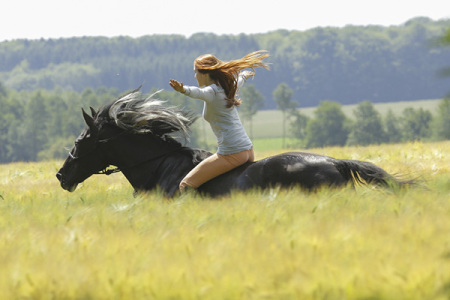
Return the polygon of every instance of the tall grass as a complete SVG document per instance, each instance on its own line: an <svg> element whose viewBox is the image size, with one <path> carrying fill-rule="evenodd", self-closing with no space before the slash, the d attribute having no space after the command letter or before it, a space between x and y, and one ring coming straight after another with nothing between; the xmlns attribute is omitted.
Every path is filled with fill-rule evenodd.
<svg viewBox="0 0 450 300"><path fill-rule="evenodd" d="M96 176L89 179L73 193L63 192L54 176L62 161L0 165L0 299L450 299L450 142L442 142L364 147L328 148L310 150L336 157L369 160L391 172L401 172L421 179L426 187L411 188L403 191L393 191L363 187L334 190L326 189L310 194L297 189L258 191L239 193L215 200L189 195L168 201L158 192L133 197L131 188L122 175ZM256 152L259 159L279 152Z"/></svg>

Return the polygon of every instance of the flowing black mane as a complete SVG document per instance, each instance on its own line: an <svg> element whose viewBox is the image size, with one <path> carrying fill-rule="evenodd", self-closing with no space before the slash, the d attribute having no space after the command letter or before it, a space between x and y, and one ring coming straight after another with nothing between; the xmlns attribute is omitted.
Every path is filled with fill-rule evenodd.
<svg viewBox="0 0 450 300"><path fill-rule="evenodd" d="M169 134L177 132L187 139L189 136L189 127L198 118L191 112L182 110L172 106L166 106L167 102L154 98L160 91L154 93L144 98L139 88L128 93L99 110L99 115L107 114L108 119L115 123L118 127L134 134L152 134L159 137L164 137Z"/></svg>

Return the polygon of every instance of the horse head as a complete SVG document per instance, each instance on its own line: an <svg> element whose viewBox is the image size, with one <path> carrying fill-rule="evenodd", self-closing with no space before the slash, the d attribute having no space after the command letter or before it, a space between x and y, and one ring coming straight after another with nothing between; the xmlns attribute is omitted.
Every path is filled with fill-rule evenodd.
<svg viewBox="0 0 450 300"><path fill-rule="evenodd" d="M88 115L82 108L82 114L87 126L81 133L76 140L74 145L63 165L56 175L61 184L62 188L71 192L75 190L78 184L82 182L93 174L105 169L109 164L100 152L99 142L100 128L99 124L95 120L97 113L91 108L92 116Z"/></svg>

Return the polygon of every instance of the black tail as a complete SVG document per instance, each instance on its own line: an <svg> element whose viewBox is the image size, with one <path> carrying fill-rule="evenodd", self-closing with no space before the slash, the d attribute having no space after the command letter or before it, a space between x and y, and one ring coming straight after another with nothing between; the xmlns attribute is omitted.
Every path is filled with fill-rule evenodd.
<svg viewBox="0 0 450 300"><path fill-rule="evenodd" d="M372 184L385 187L394 186L400 187L413 184L414 183L412 180L404 181L391 175L381 168L369 162L354 160L341 160L337 159L335 162L335 166L345 179L354 183L368 184Z"/></svg>

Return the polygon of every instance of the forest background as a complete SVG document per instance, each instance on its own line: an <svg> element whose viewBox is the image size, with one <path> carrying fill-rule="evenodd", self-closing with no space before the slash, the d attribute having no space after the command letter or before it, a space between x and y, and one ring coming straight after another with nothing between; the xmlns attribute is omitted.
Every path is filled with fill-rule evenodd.
<svg viewBox="0 0 450 300"><path fill-rule="evenodd" d="M138 38L122 37L109 38L95 37L5 41L0 43L0 105L2 109L0 116L0 163L15 161L30 161L64 157L67 152L64 148L71 145L84 126L79 108L98 107L143 84L143 93L165 89L159 96L175 104L198 110L201 103L191 102L181 95L170 91L168 80L174 78L190 85L195 85L192 62L199 54L212 53L224 60L240 57L252 51L263 49L270 51L271 71L258 70L255 80L248 83L249 89L241 91L261 100L257 108L267 110L280 109L283 113L283 138L287 136L284 121L288 120L289 131L302 147L317 147L331 145L382 143L419 139L449 139L448 130L449 100L442 99L436 113L412 107L404 110L400 116L391 113L381 116L371 103L432 99L441 99L450 91L449 78L444 76L450 63L450 49L439 42L450 27L450 20L433 21L427 18L415 18L400 26L349 26L342 28L317 28L305 31L278 30L264 34L219 35L199 33L187 38L180 35L155 35ZM201 135L202 128L194 128L191 145L203 147L208 146ZM354 116L351 120L341 111L342 105L357 104ZM311 118L302 114L297 109L307 107L318 107ZM251 124L253 114L244 117Z"/></svg>

